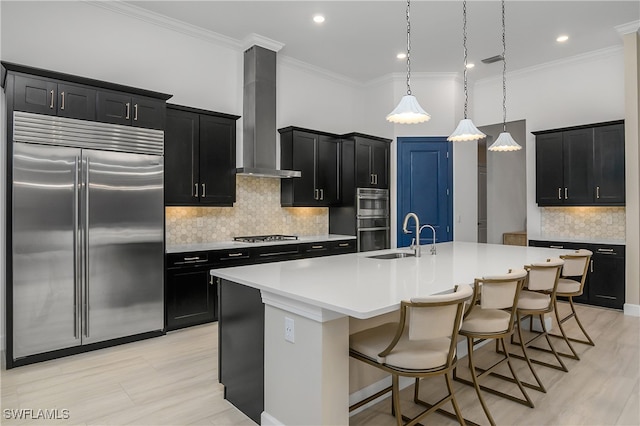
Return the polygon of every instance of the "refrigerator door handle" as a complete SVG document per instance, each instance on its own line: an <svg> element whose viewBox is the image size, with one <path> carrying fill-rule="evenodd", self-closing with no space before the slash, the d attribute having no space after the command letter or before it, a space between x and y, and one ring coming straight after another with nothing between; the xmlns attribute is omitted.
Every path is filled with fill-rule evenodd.
<svg viewBox="0 0 640 426"><path fill-rule="evenodd" d="M74 253L73 255L75 268L74 279L74 335L75 339L80 339L81 329L81 297L81 264L82 260L81 255L79 233L79 187L80 159L77 155L75 158L74 179L73 213L73 231Z"/></svg>
<svg viewBox="0 0 640 426"><path fill-rule="evenodd" d="M83 280L84 302L84 335L86 338L90 338L89 309L89 230L89 203L90 161L88 157L86 159L86 164L84 182L84 212L85 210L83 227L84 247L84 260L83 265L84 269Z"/></svg>

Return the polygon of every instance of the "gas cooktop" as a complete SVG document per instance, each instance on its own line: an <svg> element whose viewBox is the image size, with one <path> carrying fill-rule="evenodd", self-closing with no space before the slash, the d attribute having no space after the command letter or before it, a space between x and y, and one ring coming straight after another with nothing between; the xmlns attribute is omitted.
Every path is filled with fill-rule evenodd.
<svg viewBox="0 0 640 426"><path fill-rule="evenodd" d="M297 240L299 237L291 235L285 235L275 234L273 235L249 236L244 236L234 237L234 241L243 242L253 243L264 242L278 241L293 240Z"/></svg>

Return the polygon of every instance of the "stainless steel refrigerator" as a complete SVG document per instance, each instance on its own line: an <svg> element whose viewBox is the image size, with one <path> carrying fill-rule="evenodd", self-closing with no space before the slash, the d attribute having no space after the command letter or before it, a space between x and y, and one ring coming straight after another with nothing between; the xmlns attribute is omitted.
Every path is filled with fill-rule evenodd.
<svg viewBox="0 0 640 426"><path fill-rule="evenodd" d="M163 199L163 131L77 120L14 111L11 229L12 356L14 360L32 355L134 335L164 328L163 299L164 214Z"/></svg>

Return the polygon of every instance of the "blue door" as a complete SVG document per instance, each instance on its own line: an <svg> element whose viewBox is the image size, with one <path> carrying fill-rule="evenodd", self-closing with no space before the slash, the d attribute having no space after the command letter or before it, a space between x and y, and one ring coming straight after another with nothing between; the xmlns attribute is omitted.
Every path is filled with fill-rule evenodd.
<svg viewBox="0 0 640 426"><path fill-rule="evenodd" d="M402 230L403 219L408 212L413 212L417 214L421 225L430 223L436 230L437 242L451 241L453 234L453 197L452 190L453 186L452 147L445 137L398 137L397 195L397 247L407 247L415 235L415 225L411 219L409 227L413 234L404 234ZM421 234L421 244L429 244L432 240L431 231L426 227Z"/></svg>

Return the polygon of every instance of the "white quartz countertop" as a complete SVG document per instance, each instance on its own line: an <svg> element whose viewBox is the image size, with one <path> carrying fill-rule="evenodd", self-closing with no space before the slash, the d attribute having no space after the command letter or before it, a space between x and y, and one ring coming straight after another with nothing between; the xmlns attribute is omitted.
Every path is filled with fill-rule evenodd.
<svg viewBox="0 0 640 426"><path fill-rule="evenodd" d="M352 317L364 319L390 312L399 308L400 301L413 297L435 294L448 291L456 284L472 284L476 277L505 274L509 268L521 268L526 264L543 261L550 257L556 257L570 250L457 242L437 243L437 255L429 255L429 245L422 245L422 256L387 260L373 259L368 256L400 251L409 252L409 249L395 249L315 258L211 270L211 275Z"/></svg>
<svg viewBox="0 0 640 426"><path fill-rule="evenodd" d="M292 244L298 244L312 242L320 242L341 240L356 239L355 236L332 234L324 234L326 235L304 236L299 236L297 240L272 241L266 242L249 243L234 241L222 241L209 243L170 245L166 245L165 253L178 253L199 251L218 250L265 246Z"/></svg>

